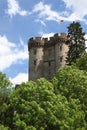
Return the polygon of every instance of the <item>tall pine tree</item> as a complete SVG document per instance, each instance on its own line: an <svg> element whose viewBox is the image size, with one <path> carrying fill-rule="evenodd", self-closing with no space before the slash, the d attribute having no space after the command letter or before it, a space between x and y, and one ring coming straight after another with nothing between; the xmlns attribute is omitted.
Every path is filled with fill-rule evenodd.
<svg viewBox="0 0 87 130"><path fill-rule="evenodd" d="M68 45L69 45L69 49L66 60L69 65L73 62L75 62L77 58L78 58L83 54L84 54L86 48L85 45L85 40L84 36L85 34L82 30L82 28L79 22L75 22L71 23L67 28L68 28L68 35L67 36L69 40Z"/></svg>

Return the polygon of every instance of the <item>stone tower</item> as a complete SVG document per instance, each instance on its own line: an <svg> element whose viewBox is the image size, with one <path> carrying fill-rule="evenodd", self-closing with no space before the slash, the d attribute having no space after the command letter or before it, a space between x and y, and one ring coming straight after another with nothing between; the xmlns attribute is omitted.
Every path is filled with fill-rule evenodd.
<svg viewBox="0 0 87 130"><path fill-rule="evenodd" d="M48 40L48 38L45 38L37 37L34 39L35 38L30 38L28 42L29 58L29 80L37 81L35 80L39 79L37 78L44 77L48 79L51 79L53 75L57 72L60 67L64 67L66 63L66 61L65 61L68 50L68 45L65 44L65 43L67 39L67 37L65 33L61 33L61 35L56 34Z"/></svg>

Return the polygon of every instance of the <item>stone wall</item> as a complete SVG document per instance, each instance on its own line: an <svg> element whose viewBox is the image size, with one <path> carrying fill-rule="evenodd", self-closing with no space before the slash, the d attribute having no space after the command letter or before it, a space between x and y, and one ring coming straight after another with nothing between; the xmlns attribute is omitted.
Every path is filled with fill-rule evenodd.
<svg viewBox="0 0 87 130"><path fill-rule="evenodd" d="M52 47L45 48L44 51L44 60L43 58L44 64L43 62L44 68L44 77L48 78L49 80L52 76L54 72L55 74L55 46L50 46Z"/></svg>
<svg viewBox="0 0 87 130"><path fill-rule="evenodd" d="M41 77L42 77L42 69L43 63L42 65L43 61L43 48L42 47L38 48L36 47L32 49L30 49L29 56L29 80L35 80ZM36 51L36 52L35 53L35 51Z"/></svg>

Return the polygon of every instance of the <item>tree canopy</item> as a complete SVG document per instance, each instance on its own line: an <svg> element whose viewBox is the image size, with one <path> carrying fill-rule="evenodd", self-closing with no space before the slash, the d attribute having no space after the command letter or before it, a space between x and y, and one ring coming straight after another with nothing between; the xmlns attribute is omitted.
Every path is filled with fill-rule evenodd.
<svg viewBox="0 0 87 130"><path fill-rule="evenodd" d="M85 72L81 71L74 67L69 67L69 66L62 69L60 69L57 75L53 78L52 82L49 81L43 78L39 79L35 82L31 81L26 83L22 83L19 88L13 91L10 95L10 101L5 108L3 112L5 117L1 119L2 123L2 125L4 125L6 129L17 130L66 130L74 130L72 129L81 130L85 130L87 129L86 120L86 113L87 109L86 105L87 100L86 95L87 97L87 76L83 74Z"/></svg>
<svg viewBox="0 0 87 130"><path fill-rule="evenodd" d="M86 115L84 116L87 117L87 112L86 114L87 109L87 104L86 106L87 102L87 73L83 72L85 71L80 70L73 66L67 66L63 69L60 69L54 78L53 83L55 87L55 91L56 93L60 93L61 95L66 97L68 100L68 101L72 99L78 99L80 104L81 104L82 110L84 110L84 111Z"/></svg>
<svg viewBox="0 0 87 130"><path fill-rule="evenodd" d="M1 72L0 73L0 123L4 124L3 123L4 118L5 119L4 111L6 110L8 101L9 100L10 92L9 94L10 90L8 88L12 85L10 81L6 76L7 75ZM4 129L2 125L1 127Z"/></svg>
<svg viewBox="0 0 87 130"><path fill-rule="evenodd" d="M76 60L76 63L72 63L72 65L77 67L78 69L83 70L87 72L87 53L84 53L81 57Z"/></svg>
<svg viewBox="0 0 87 130"><path fill-rule="evenodd" d="M84 53L86 48L85 45L85 37L84 39L85 33L84 34L83 30L79 22L75 22L71 23L67 28L68 28L68 33L67 38L68 36L68 42L67 42L69 46L69 50L67 56L67 60L66 60L68 64L72 64L71 63L76 61L77 58L82 57L80 56L84 54L82 53Z"/></svg>

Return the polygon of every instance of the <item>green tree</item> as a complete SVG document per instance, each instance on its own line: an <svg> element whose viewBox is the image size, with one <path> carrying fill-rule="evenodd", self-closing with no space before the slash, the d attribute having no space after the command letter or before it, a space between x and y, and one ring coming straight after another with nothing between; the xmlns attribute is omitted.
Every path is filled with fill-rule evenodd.
<svg viewBox="0 0 87 130"><path fill-rule="evenodd" d="M0 73L0 124L3 124L5 119L5 115L4 111L6 110L8 101L9 101L9 91L8 87L12 86L11 85L11 82L9 80L6 76L7 75L1 72Z"/></svg>
<svg viewBox="0 0 87 130"><path fill-rule="evenodd" d="M76 60L76 63L72 63L72 65L73 65L80 69L81 70L83 70L87 72L87 53L83 53L85 54L83 55L79 58Z"/></svg>
<svg viewBox="0 0 87 130"><path fill-rule="evenodd" d="M67 42L69 46L69 50L67 55L67 59L66 60L69 65L73 62L75 62L77 58L79 58L85 51L85 38L84 37L85 33L83 31L81 26L79 22L75 22L71 23L67 28L68 28L68 35L67 36L69 41Z"/></svg>
<svg viewBox="0 0 87 130"><path fill-rule="evenodd" d="M3 126L4 125L0 125L0 130L8 130L8 128Z"/></svg>
<svg viewBox="0 0 87 130"><path fill-rule="evenodd" d="M84 71L80 70L73 66L67 66L64 68L59 70L55 77L54 76L53 83L55 87L55 93L59 94L60 93L61 95L66 97L69 102L74 99L75 100L76 98L79 102L78 105L81 105L81 110L83 110L85 115L85 122L87 122L87 75Z"/></svg>
<svg viewBox="0 0 87 130"><path fill-rule="evenodd" d="M8 116L7 114L6 121L8 121L6 125L7 126L12 130L53 130L75 130L73 129L80 130L84 130L86 129L85 122L84 117L85 119L85 115L83 110L81 110L81 106L78 99L71 99L69 102L65 96L59 93L55 93L54 85L46 79L43 78L38 80L35 82L31 81L26 83L22 83L19 88L10 95L10 103L7 110Z"/></svg>

